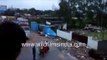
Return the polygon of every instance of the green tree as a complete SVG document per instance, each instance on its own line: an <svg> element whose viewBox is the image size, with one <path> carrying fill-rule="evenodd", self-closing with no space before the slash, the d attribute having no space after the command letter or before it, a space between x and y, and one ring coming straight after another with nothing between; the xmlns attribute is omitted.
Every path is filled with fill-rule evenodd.
<svg viewBox="0 0 107 60"><path fill-rule="evenodd" d="M70 25L72 24L71 21L71 12L69 4L66 0L61 0L61 2L59 4L60 7L59 14L60 17L64 17L65 21Z"/></svg>
<svg viewBox="0 0 107 60"><path fill-rule="evenodd" d="M16 13L21 13L21 9L18 8L16 9L15 10Z"/></svg>
<svg viewBox="0 0 107 60"><path fill-rule="evenodd" d="M31 8L30 10L29 8L29 13L32 15L36 15L36 9L35 8Z"/></svg>
<svg viewBox="0 0 107 60"><path fill-rule="evenodd" d="M85 10L84 5L85 7L84 3L85 4L84 0L61 0L61 2L59 4L60 8L59 13L60 11L60 16L64 17L66 21L68 24L69 25L71 25L69 26L75 28L77 26L84 26L82 24L80 25L78 24L82 23L82 19L81 19L83 16L83 11ZM76 20L73 18L77 18ZM78 22L77 20L78 19Z"/></svg>
<svg viewBox="0 0 107 60"><path fill-rule="evenodd" d="M22 9L21 12L21 14L24 14L29 12L29 10L27 9Z"/></svg>
<svg viewBox="0 0 107 60"><path fill-rule="evenodd" d="M10 8L5 11L4 15L10 16L14 16L15 12L15 10Z"/></svg>

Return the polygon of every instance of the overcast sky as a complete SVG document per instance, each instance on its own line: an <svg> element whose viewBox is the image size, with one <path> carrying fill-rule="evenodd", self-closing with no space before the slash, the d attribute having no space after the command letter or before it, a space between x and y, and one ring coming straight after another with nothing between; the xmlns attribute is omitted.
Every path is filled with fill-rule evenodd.
<svg viewBox="0 0 107 60"><path fill-rule="evenodd" d="M40 10L52 10L60 7L57 5L59 4L59 0L0 0L0 5L7 5L7 7L19 8L23 9L21 8L29 8L27 9L31 8L34 8Z"/></svg>

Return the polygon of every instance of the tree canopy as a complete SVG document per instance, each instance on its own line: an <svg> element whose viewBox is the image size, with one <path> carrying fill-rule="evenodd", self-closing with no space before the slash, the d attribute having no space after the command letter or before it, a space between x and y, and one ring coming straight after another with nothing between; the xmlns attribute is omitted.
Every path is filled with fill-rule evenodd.
<svg viewBox="0 0 107 60"><path fill-rule="evenodd" d="M102 23L102 26L107 27L104 22L104 20L105 22L107 18L103 17L106 16L107 16L106 13L107 15L107 2L103 0L60 0L59 6L60 6L59 12L61 13L57 15L59 15L65 18L65 19L69 26L70 24L70 27L74 27L81 28L83 27L87 24L94 24L98 26L101 26ZM75 18L77 19L74 19Z"/></svg>

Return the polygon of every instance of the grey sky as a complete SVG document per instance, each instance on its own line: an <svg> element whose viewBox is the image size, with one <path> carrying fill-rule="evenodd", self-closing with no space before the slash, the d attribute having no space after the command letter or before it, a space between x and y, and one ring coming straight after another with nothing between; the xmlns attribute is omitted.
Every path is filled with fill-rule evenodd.
<svg viewBox="0 0 107 60"><path fill-rule="evenodd" d="M22 8L20 9L25 8L33 8L41 10L52 10L56 8L60 8L59 7L58 5L60 0L0 0L0 4L3 5L7 5L7 7Z"/></svg>

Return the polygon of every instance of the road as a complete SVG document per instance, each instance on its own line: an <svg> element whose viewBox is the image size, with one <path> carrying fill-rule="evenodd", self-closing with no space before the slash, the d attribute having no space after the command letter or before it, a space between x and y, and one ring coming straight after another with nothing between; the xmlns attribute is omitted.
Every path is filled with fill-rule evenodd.
<svg viewBox="0 0 107 60"><path fill-rule="evenodd" d="M58 47L50 47L50 49L49 51L44 57L40 57L39 54L38 47L36 47L36 60L78 60L76 58L70 55L70 54L63 50L59 50ZM18 60L33 60L32 49L32 47L23 47L20 54L17 59ZM30 40L27 42L34 42L32 43L44 41L46 40L51 41L51 40L42 36L37 35L39 34L33 33L32 33L30 37Z"/></svg>

